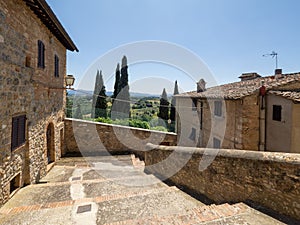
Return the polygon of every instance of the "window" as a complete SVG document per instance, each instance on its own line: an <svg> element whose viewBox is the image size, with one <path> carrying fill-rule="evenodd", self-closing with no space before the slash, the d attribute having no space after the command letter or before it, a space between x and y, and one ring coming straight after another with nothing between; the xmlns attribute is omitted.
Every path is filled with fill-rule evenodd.
<svg viewBox="0 0 300 225"><path fill-rule="evenodd" d="M55 54L54 61L54 75L55 77L59 77L59 57L56 55Z"/></svg>
<svg viewBox="0 0 300 225"><path fill-rule="evenodd" d="M191 135L190 133L189 139L195 141L196 139L196 129L194 128L192 128Z"/></svg>
<svg viewBox="0 0 300 225"><path fill-rule="evenodd" d="M200 107L200 128L202 131L203 127L203 103L201 100Z"/></svg>
<svg viewBox="0 0 300 225"><path fill-rule="evenodd" d="M26 116L24 115L20 115L22 116L13 117L12 122L12 133L11 150L13 150L22 145L25 143L25 134L26 120Z"/></svg>
<svg viewBox="0 0 300 225"><path fill-rule="evenodd" d="M281 116L282 106L280 105L273 105L273 120L277 121L281 121Z"/></svg>
<svg viewBox="0 0 300 225"><path fill-rule="evenodd" d="M221 141L219 139L215 138L213 138L213 148L219 149L221 146Z"/></svg>
<svg viewBox="0 0 300 225"><path fill-rule="evenodd" d="M221 117L222 115L222 102L220 101L215 101L214 104L214 115L217 116Z"/></svg>
<svg viewBox="0 0 300 225"><path fill-rule="evenodd" d="M25 66L27 67L31 67L31 58L28 54L25 59Z"/></svg>
<svg viewBox="0 0 300 225"><path fill-rule="evenodd" d="M19 174L13 178L10 182L10 194L12 194L16 189L20 188L20 174Z"/></svg>
<svg viewBox="0 0 300 225"><path fill-rule="evenodd" d="M39 40L38 41L38 67L41 68L45 68L45 46L43 42Z"/></svg>
<svg viewBox="0 0 300 225"><path fill-rule="evenodd" d="M197 99L192 99L192 111L197 111Z"/></svg>

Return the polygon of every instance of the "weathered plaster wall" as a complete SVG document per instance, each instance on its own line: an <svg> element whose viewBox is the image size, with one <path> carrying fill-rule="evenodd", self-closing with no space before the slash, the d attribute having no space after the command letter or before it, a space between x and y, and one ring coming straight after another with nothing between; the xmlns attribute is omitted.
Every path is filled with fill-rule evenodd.
<svg viewBox="0 0 300 225"><path fill-rule="evenodd" d="M279 96L271 95L267 95L267 108L266 125L267 123L266 132L266 151L275 151L280 152L284 151L286 152L290 151L291 147L292 130L292 126L296 125L293 121L293 105L292 101ZM273 105L279 105L282 107L281 116L281 121L277 121L273 120Z"/></svg>
<svg viewBox="0 0 300 225"><path fill-rule="evenodd" d="M180 142L182 140L182 146L196 146L194 143L189 140L192 127L196 129L197 141L197 146L203 147L213 147L213 139L216 138L220 140L222 148L229 148L251 150L258 150L259 142L259 109L258 98L256 94L237 100L221 100L222 104L222 116L214 116L214 103L217 99L198 99L197 111L192 111L191 107L192 103L191 99L187 98L177 98L178 111L183 113L179 113L180 121L177 125L177 130ZM200 129L201 125L201 101L203 105L202 110L202 129Z"/></svg>
<svg viewBox="0 0 300 225"><path fill-rule="evenodd" d="M77 154L79 153L83 155L95 154L116 153L124 153L130 151L135 151L139 152L145 150L146 143L152 143L170 145L177 145L177 134L171 133L161 132L129 127L106 124L73 119L65 119L65 149L64 154ZM143 153L139 156L143 157Z"/></svg>
<svg viewBox="0 0 300 225"><path fill-rule="evenodd" d="M153 149L145 153L145 159L146 169L151 173L160 177L164 177L169 168L174 169L181 158L190 157L190 160L181 168L179 172L172 176L167 178L178 186L187 188L195 193L204 195L210 199L217 203L251 201L257 204L274 210L282 214L298 219L300 219L300 154L278 153L235 150L215 150L199 149L184 147L177 147L155 146L148 144L149 149ZM199 167L201 159L211 160L214 159L207 169L200 171ZM175 160L164 163L163 160L169 157L172 152Z"/></svg>
<svg viewBox="0 0 300 225"><path fill-rule="evenodd" d="M292 138L291 149L291 153L300 153L300 104L293 104L292 121L292 135L291 140Z"/></svg>

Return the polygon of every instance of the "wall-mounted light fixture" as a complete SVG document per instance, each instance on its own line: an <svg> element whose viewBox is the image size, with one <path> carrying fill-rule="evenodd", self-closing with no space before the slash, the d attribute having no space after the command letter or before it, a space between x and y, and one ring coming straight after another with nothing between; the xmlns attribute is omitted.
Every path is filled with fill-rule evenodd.
<svg viewBox="0 0 300 225"><path fill-rule="evenodd" d="M65 79L66 89L75 89L71 87L74 85L75 79L73 75L67 75Z"/></svg>

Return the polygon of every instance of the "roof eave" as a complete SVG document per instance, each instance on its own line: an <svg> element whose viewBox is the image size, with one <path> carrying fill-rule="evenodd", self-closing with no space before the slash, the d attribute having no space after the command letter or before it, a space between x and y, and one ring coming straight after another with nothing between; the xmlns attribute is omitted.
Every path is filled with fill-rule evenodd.
<svg viewBox="0 0 300 225"><path fill-rule="evenodd" d="M30 8L39 18L48 28L68 50L73 51L79 52L78 48L76 46L54 13L50 7L46 2L45 0L23 0Z"/></svg>

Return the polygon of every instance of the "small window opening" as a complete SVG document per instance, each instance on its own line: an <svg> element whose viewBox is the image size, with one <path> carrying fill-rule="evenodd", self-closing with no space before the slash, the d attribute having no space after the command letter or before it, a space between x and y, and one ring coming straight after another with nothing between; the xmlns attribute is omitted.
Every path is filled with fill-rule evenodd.
<svg viewBox="0 0 300 225"><path fill-rule="evenodd" d="M19 188L20 188L20 174L19 174L13 178L10 182L10 194L11 194L16 190Z"/></svg>
<svg viewBox="0 0 300 225"><path fill-rule="evenodd" d="M281 121L282 113L282 106L280 105L273 105L273 120L277 121Z"/></svg>

